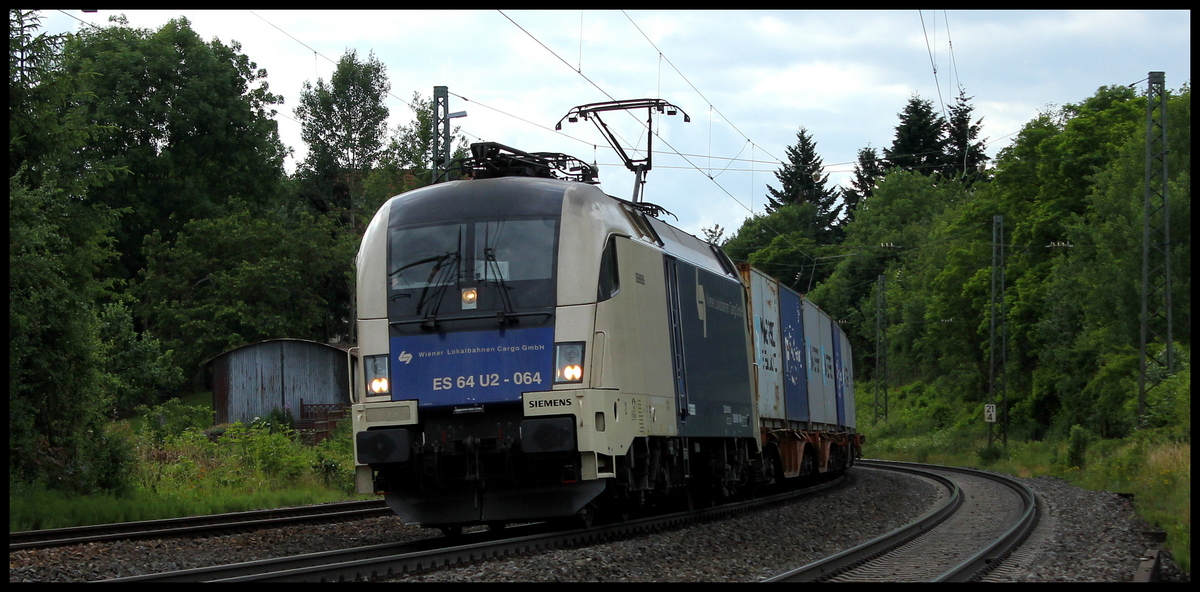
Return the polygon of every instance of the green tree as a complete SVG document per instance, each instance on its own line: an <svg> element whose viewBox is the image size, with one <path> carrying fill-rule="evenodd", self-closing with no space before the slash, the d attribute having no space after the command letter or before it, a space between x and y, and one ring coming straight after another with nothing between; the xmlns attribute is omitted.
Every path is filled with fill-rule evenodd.
<svg viewBox="0 0 1200 592"><path fill-rule="evenodd" d="M989 182L969 188L915 172L891 172L859 206L854 220L846 226L845 248L854 250L810 296L834 316L851 319L850 332L860 370L870 374L875 313L874 279L881 273L887 276L889 326L886 336L892 380L911 383L929 398L929 409L974 409L986 394L989 365L992 217L1004 215L1008 356L1007 379L1012 433L1032 437L1066 432L1076 424L1104 438L1126 436L1135 425L1141 254L1141 197L1144 191L1145 99L1126 87L1103 87L1083 101L1044 112L1026 124L1012 144L1001 151ZM1190 217L1190 90L1186 85L1169 99L1168 187L1172 221ZM1190 226L1172 224L1172 284L1178 351L1190 349Z"/></svg>
<svg viewBox="0 0 1200 592"><path fill-rule="evenodd" d="M1142 224L1145 171L1144 99L1124 89L1103 88L1083 103L1066 107L1062 132L1042 145L1082 149L1082 161L1101 161L1095 172L1077 171L1088 178L1084 184L1066 182L1084 192L1080 202L1069 194L1051 194L1061 206L1079 210L1048 220L1041 210L1035 210L1046 226L1060 226L1058 242L1070 244L1070 248L1032 249L1039 257L1028 256L1028 275L1040 282L1027 284L1041 299L1041 306L1035 309L1031 298L1022 298L1020 312L1038 314L1028 336L1038 347L1034 349L1039 364L1034 389L1054 399L1059 407L1058 429L1077 423L1104 437L1122 436L1133 428L1136 407L1137 351L1139 337ZM1168 164L1172 222L1190 218L1190 89L1186 86L1168 100ZM1176 343L1190 345L1190 270L1190 225L1172 223L1172 293ZM1043 170L1046 176L1061 174L1061 164Z"/></svg>
<svg viewBox="0 0 1200 592"><path fill-rule="evenodd" d="M156 31L130 28L119 23L105 28L89 28L69 36L63 50L64 71L84 83L80 106L87 120L99 126L98 132L83 146L78 155L90 165L99 164L129 171L88 189L89 202L127 211L114 233L120 260L113 274L120 279L132 279L146 266L141 249L144 236L156 230L170 239L187 221L221 215L232 198L266 207L277 198L285 150L279 140L271 106L283 100L267 91L266 73L241 53L239 44L226 45L217 39L205 43L182 17L170 21Z"/></svg>
<svg viewBox="0 0 1200 592"><path fill-rule="evenodd" d="M856 217L846 228L846 239L835 254L842 257L830 261L834 266L826 280L812 292L811 297L834 317L853 320L847 329L860 360L873 360L876 311L875 289L879 275L887 276L889 315L895 336L890 336L893 374L896 378L904 377L907 368L921 370L928 365L930 357L921 339L931 307L923 292L932 278L944 265L945 249L926 255L925 248L939 231L938 219L945 211L963 199L962 187L955 184L937 184L935 179L915 172L894 171L879 182L871 199L860 203ZM865 369L874 366L860 361L857 367Z"/></svg>
<svg viewBox="0 0 1200 592"><path fill-rule="evenodd" d="M121 454L118 442L105 436L105 414L111 402L97 302L111 296L112 282L102 279L98 272L114 255L108 234L117 217L110 208L86 203L80 198L87 185L111 178L112 169L104 163L84 163L78 156L98 127L79 114L81 79L65 74L60 66L62 37L37 33L39 19L35 12L10 10L10 175L9 179L10 377L9 398L10 480L42 482L55 489L84 492L97 488L124 491L127 456Z"/></svg>
<svg viewBox="0 0 1200 592"><path fill-rule="evenodd" d="M853 222L857 210L863 202L871 197L874 193L874 189L884 175L883 163L879 158L874 148L869 146L859 150L854 171L854 177L851 181L851 187L842 189L842 198L846 216L840 224L843 228Z"/></svg>
<svg viewBox="0 0 1200 592"><path fill-rule="evenodd" d="M75 94L71 79L58 75L62 37L36 32L40 27L40 17L37 12L9 9L10 53L9 83L10 101L9 129L10 133L10 179L24 167L23 177L32 185L40 185L45 180L45 175L55 173L63 156L78 148L86 132L75 122L66 122L64 115Z"/></svg>
<svg viewBox="0 0 1200 592"><path fill-rule="evenodd" d="M100 353L106 376L104 384L116 415L129 415L137 406L154 404L166 393L174 392L184 382L181 370L174 362L174 351L164 349L162 343L148 331L140 333L135 332L131 309L123 302L118 301L105 304L99 314L102 347Z"/></svg>
<svg viewBox="0 0 1200 592"><path fill-rule="evenodd" d="M1073 413L1068 405L1076 393L1082 392L1099 369L1099 360L1120 343L1136 345L1136 331L1132 341L1113 337L1120 325L1088 328L1087 311L1099 305L1125 311L1138 300L1136 289L1125 293L1134 297L1123 303L1112 296L1138 284L1140 267L1123 282L1096 288L1106 292L1091 300L1086 297L1089 286L1064 279L1077 273L1075 254L1047 247L1056 242L1069 241L1087 245L1098 244L1092 239L1067 234L1072 220L1097 229L1116 221L1091 209L1089 202L1098 174L1122 160L1132 138L1144 134L1145 103L1128 87L1104 87L1079 104L1068 104L1051 116L1035 121L1010 149L1002 152L995 180L1011 171L1021 180L1017 184L1006 179L994 187L1011 223L1008 242L1023 248L1013 249L1007 263L1010 341L1018 369L1016 386L1047 407L1060 408L1059 429L1065 430L1069 423L1084 422L1085 427L1099 428ZM1120 242L1136 245L1132 252L1140 252L1140 212Z"/></svg>
<svg viewBox="0 0 1200 592"><path fill-rule="evenodd" d="M933 175L942 171L945 164L946 140L943 134L946 125L944 119L935 113L932 102L914 95L910 98L903 111L898 114L901 122L897 125L892 147L884 149L884 156L889 166L906 171L914 171L926 175Z"/></svg>
<svg viewBox="0 0 1200 592"><path fill-rule="evenodd" d="M372 170L364 184L363 210L368 214L375 212L388 198L432 183L429 166L432 160L434 144L433 130L434 107L432 98L423 98L419 93L414 91L411 103L414 111L414 119L408 123L395 127L382 153L378 167ZM466 138L460 134L460 127L454 127L451 134L455 143L451 156L452 160L465 157L468 153Z"/></svg>
<svg viewBox="0 0 1200 592"><path fill-rule="evenodd" d="M103 454L99 441L111 397L102 387L105 377L96 301L107 292L108 286L97 278L97 270L112 254L106 232L114 216L69 198L56 188L27 188L16 175L9 182L10 255L9 266L10 288L10 377L9 398L10 476L28 481L43 479L53 488L87 491L105 479L94 462Z"/></svg>
<svg viewBox="0 0 1200 592"><path fill-rule="evenodd" d="M974 107L969 103L973 97L966 96L965 91L960 88L955 104L949 108L949 117L946 123L946 165L941 174L949 178L962 179L964 183L970 184L983 177L978 167L987 161L984 141L976 141L982 129L982 118L971 122Z"/></svg>
<svg viewBox="0 0 1200 592"><path fill-rule="evenodd" d="M255 214L246 206L228 216L188 222L175 241L165 241L158 232L147 239L147 253L150 263L137 290L142 307L147 311L148 327L179 355L180 365L188 376L195 376L204 360L237 346L269 338L293 337L327 342L347 335L349 326L348 305L335 299L349 282L357 239L326 218L302 213L296 221Z"/></svg>
<svg viewBox="0 0 1200 592"><path fill-rule="evenodd" d="M701 228L701 232L705 241L717 246L720 246L724 244L724 235L725 229L715 222L712 227Z"/></svg>
<svg viewBox="0 0 1200 592"><path fill-rule="evenodd" d="M295 114L302 127L302 138L310 150L301 166L301 175L314 187L310 188L310 198L317 210L346 212L351 226L356 226L355 216L361 197L362 182L379 160L382 153L389 112L385 100L390 88L385 66L371 53L365 61L360 61L355 50L349 48L339 60L329 84L319 78L315 86L306 81Z"/></svg>
<svg viewBox="0 0 1200 592"><path fill-rule="evenodd" d="M816 216L813 223L819 241L833 243L836 239L836 223L842 207L836 203L840 192L835 188L826 188L829 175L823 172L822 158L816 153L816 143L802 125L797 133L797 143L785 149L787 159L774 174L781 185L779 189L768 186L768 199L766 207L768 213L775 212L783 206L801 203L812 203L816 209Z"/></svg>
<svg viewBox="0 0 1200 592"><path fill-rule="evenodd" d="M819 265L817 258L823 253L817 242L816 206L811 203L797 203L782 206L773 212L753 216L745 220L737 232L724 243L723 249L734 261L750 263L764 272L796 289L803 291L827 277L831 266Z"/></svg>

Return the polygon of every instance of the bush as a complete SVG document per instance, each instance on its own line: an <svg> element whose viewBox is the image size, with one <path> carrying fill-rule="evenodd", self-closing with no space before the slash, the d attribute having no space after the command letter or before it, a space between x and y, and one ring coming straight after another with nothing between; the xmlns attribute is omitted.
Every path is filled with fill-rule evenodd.
<svg viewBox="0 0 1200 592"><path fill-rule="evenodd" d="M1147 393L1145 403L1145 416L1140 427L1144 429L1166 428L1173 440L1181 442L1190 441L1190 405L1191 401L1190 380L1190 370L1187 348L1179 347L1180 354L1177 363L1180 368L1176 373L1167 377ZM1136 413L1136 401L1132 401L1128 414Z"/></svg>
<svg viewBox="0 0 1200 592"><path fill-rule="evenodd" d="M212 422L212 410L203 406L191 406L185 405L177 399L170 399L162 404L149 407L144 405L137 407L136 411L142 418L141 432L150 437L155 444L162 444L167 438L181 435L190 428L198 430L202 430L210 426Z"/></svg>
<svg viewBox="0 0 1200 592"><path fill-rule="evenodd" d="M295 420L290 408L272 408L265 418L260 418L256 417L251 423L250 427L257 429L265 429L272 433L276 433L291 434L295 429Z"/></svg>
<svg viewBox="0 0 1200 592"><path fill-rule="evenodd" d="M1073 425L1068 438L1067 459L1067 467L1074 467L1083 468L1086 463L1086 452L1091 439L1091 433L1085 428L1079 425Z"/></svg>
<svg viewBox="0 0 1200 592"><path fill-rule="evenodd" d="M116 497L128 497L134 492L134 484L131 477L137 461L135 450L129 434L111 427L98 439L96 460L94 464L97 480L96 484L99 489L110 492Z"/></svg>
<svg viewBox="0 0 1200 592"><path fill-rule="evenodd" d="M351 422L348 417L339 422L330 436L314 447L317 461L314 467L322 477L325 485L350 495L355 494L353 446Z"/></svg>
<svg viewBox="0 0 1200 592"><path fill-rule="evenodd" d="M989 465L1001 459L1005 456L1005 448L994 442L976 450L976 455L984 465Z"/></svg>

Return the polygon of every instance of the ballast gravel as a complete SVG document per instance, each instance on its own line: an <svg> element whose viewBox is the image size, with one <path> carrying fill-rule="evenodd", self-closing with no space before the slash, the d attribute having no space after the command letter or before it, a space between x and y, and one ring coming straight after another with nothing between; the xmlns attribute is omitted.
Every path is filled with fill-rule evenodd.
<svg viewBox="0 0 1200 592"><path fill-rule="evenodd" d="M939 488L924 480L861 467L852 470L854 481L793 503L750 512L734 517L582 548L561 549L397 576L392 581L451 582L754 582L792 569L889 532L929 511L939 499ZM233 563L342 548L441 536L438 531L406 526L391 516L343 523L283 527L209 537L119 541L10 552L10 582L77 582ZM1110 492L1079 489L1058 478L1020 479L1038 494L1045 508L1040 524L1023 547L987 578L992 581L1111 582L1132 580L1145 550L1162 547L1145 533L1151 529L1135 514L1129 500ZM1189 581L1190 577L1179 570L1165 551L1162 578L1168 581Z"/></svg>

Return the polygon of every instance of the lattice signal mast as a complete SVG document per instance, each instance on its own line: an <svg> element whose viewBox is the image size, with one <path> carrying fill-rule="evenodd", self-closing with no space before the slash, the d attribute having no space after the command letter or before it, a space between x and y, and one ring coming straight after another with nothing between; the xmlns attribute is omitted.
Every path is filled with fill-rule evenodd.
<svg viewBox="0 0 1200 592"><path fill-rule="evenodd" d="M1145 194L1144 199L1141 321L1140 336L1140 369L1138 407L1139 422L1145 417L1145 394L1174 371L1171 289L1167 145L1167 99L1165 87L1165 72L1149 72L1146 114ZM1148 353L1148 345L1160 339L1165 343L1165 350L1156 356Z"/></svg>

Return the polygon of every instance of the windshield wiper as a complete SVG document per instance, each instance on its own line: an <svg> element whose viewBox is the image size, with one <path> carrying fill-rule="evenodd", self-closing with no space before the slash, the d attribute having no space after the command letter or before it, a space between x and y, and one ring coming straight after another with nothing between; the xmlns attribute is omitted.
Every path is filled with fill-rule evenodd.
<svg viewBox="0 0 1200 592"><path fill-rule="evenodd" d="M436 318L444 293L450 284L450 280L457 274L458 264L461 258L460 252L454 251L435 258L436 262L431 271L416 307L418 315L426 314L422 324L422 329L433 330L436 326ZM430 298L430 285L436 286ZM428 305L430 310L425 314L424 309Z"/></svg>
<svg viewBox="0 0 1200 592"><path fill-rule="evenodd" d="M395 276L401 275L403 271L412 267L429 263L436 263L430 275L430 280L446 259L457 254L456 252L447 252L439 255L428 257L412 262L397 269L389 273L388 281L395 279ZM400 298L409 298L413 295L408 292L398 292L389 297L389 300L394 300Z"/></svg>
<svg viewBox="0 0 1200 592"><path fill-rule="evenodd" d="M488 274L494 272L494 280L490 283L498 289L503 310L497 313L500 324L516 324L519 320L517 317L511 316L515 312L508 291L512 289L505 281L499 265L495 257L495 249L489 247L484 249L485 261L485 282L487 279Z"/></svg>

